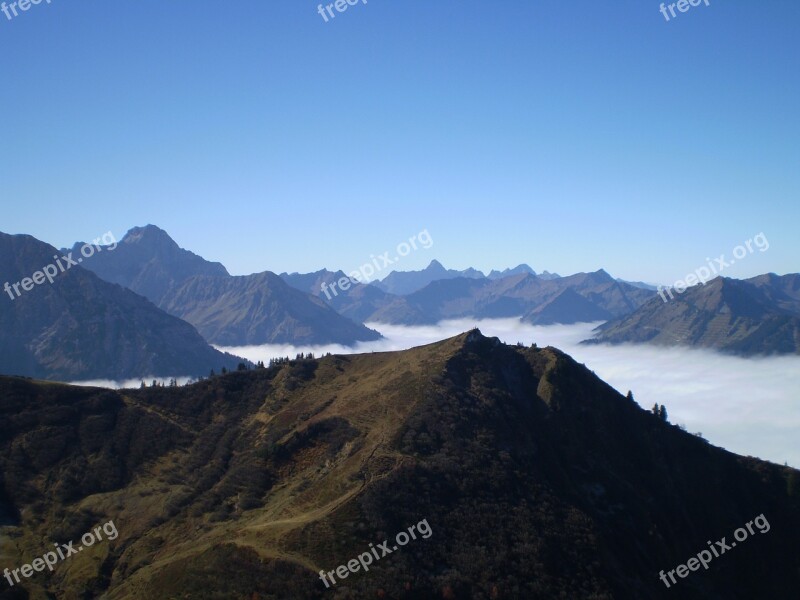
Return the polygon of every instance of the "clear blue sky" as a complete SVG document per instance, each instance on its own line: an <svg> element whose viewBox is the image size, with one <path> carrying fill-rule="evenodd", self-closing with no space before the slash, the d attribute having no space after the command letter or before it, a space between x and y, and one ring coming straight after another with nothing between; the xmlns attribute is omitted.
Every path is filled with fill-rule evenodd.
<svg viewBox="0 0 800 600"><path fill-rule="evenodd" d="M0 12L0 231L30 234L59 246L153 222L166 230L182 245L236 272L352 269L426 228L434 240L433 249L411 253L396 268L420 268L436 257L449 267L490 269L527 262L535 269L566 273L601 268L626 279L671 282L763 230L771 245L728 270L735 277L800 271L800 35L800 4L795 0L710 0L666 23L654 0L520 0L501 2L462 0L369 0L325 23L311 0L244 0L224 3L201 0L54 1L34 6L9 22Z"/></svg>

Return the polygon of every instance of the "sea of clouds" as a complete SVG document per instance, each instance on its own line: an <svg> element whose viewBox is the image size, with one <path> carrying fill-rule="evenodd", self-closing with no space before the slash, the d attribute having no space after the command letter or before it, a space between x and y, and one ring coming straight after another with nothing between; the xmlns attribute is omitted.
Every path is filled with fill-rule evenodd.
<svg viewBox="0 0 800 600"><path fill-rule="evenodd" d="M318 357L326 353L345 354L402 350L451 337L478 326L485 336L498 336L504 342L555 346L585 365L623 394L631 390L636 401L647 410L655 403L666 405L671 423L684 424L689 432L699 432L712 443L742 455L751 455L778 463L800 467L800 363L799 356L744 358L725 355L712 351L676 347L666 348L644 345L579 345L599 323L571 325L537 326L525 324L515 318L483 320L469 319L445 321L436 325L411 327L371 323L366 325L383 333L385 339L357 344L354 348L338 345L303 346L271 345L217 348L224 351L256 361L311 352ZM140 386L139 379L124 382L98 381L81 383L114 388ZM179 376L178 383L182 385L189 378Z"/></svg>
<svg viewBox="0 0 800 600"><path fill-rule="evenodd" d="M505 342L555 346L585 365L623 394L631 389L638 404L648 409L655 403L666 405L671 423L684 424L691 433L699 432L712 443L739 454L755 456L782 464L800 465L800 356L745 358L725 355L712 351L677 347L667 348L644 345L580 345L580 341L592 337L592 330L600 323L571 325L537 326L525 324L514 318L484 320L468 319L445 321L433 326L410 327L372 323L366 325L380 331L386 339L359 344L354 348L337 345L309 346L273 345L217 348L255 361L312 352L317 356L327 353L359 353L377 351L401 350L451 337L477 326L486 336L496 336Z"/></svg>

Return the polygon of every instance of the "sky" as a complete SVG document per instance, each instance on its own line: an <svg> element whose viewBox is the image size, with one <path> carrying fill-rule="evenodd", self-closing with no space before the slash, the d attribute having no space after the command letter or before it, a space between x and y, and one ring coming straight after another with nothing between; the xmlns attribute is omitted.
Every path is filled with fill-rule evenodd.
<svg viewBox="0 0 800 600"><path fill-rule="evenodd" d="M800 5L796 0L711 0L666 21L654 0L520 0L497 2L466 0L368 0L325 22L311 0L243 0L233 3L182 0L44 1L10 20L0 12L0 232L30 234L59 247L151 223L162 227L183 247L226 265L231 273L313 271L324 267L351 271L425 229L434 246L413 251L393 266L402 270L422 268L435 258L450 268L502 268L522 263L563 274L602 268L625 279L669 284L762 232L770 249L749 254L724 273L734 277L798 271L800 194L800 38L796 34Z"/></svg>

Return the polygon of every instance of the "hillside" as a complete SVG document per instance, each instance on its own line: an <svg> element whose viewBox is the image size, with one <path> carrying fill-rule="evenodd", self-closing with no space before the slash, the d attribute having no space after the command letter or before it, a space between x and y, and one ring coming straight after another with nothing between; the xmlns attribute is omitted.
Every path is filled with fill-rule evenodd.
<svg viewBox="0 0 800 600"><path fill-rule="evenodd" d="M230 275L222 264L208 261L190 251L183 249L163 230L153 225L149 225L142 227L133 227L111 251L98 252L84 262L83 266L105 280L126 287L151 300L154 304L159 305L170 288L194 276L211 276L222 277ZM76 243L72 249L76 254L82 243Z"/></svg>
<svg viewBox="0 0 800 600"><path fill-rule="evenodd" d="M339 314L306 292L300 292L269 271L245 276L231 276L220 263L212 263L178 246L166 232L154 225L132 228L111 252L108 248L86 260L84 265L106 280L127 287L149 299L161 309L194 325L208 342L219 345L238 346L274 343L303 344L324 344L335 343L351 346L360 341L380 340L380 334Z"/></svg>
<svg viewBox="0 0 800 600"><path fill-rule="evenodd" d="M368 322L376 311L395 300L397 296L387 293L375 285L358 283L346 282L349 286L347 290L342 290L337 283L348 276L342 271L333 272L324 269L316 272L307 274L291 273L281 273L280 277L288 284L297 289L313 295L324 301L340 314L358 323Z"/></svg>
<svg viewBox="0 0 800 600"><path fill-rule="evenodd" d="M302 292L290 286L274 273L265 272L246 276L212 277L194 277L171 289L163 299L161 305L166 311L192 323L205 338L214 344L228 346L275 343L300 344L321 344L336 343L351 346L360 341L373 341L382 337L379 333L342 316L318 298Z"/></svg>
<svg viewBox="0 0 800 600"><path fill-rule="evenodd" d="M211 369L235 368L241 359L218 351L209 346L191 325L162 311L144 298L122 287L106 282L77 264L68 268L55 248L30 236L0 234L0 282L19 282L50 265L55 275L51 283L46 279L28 291L18 287L21 296L4 294L0 299L0 373L66 381L97 379L119 380L151 376L162 377L207 375ZM57 263L55 256L64 268L63 273L56 267ZM69 258L77 263L80 259L78 254Z"/></svg>
<svg viewBox="0 0 800 600"><path fill-rule="evenodd" d="M682 294L672 293L672 299L664 292L667 302L657 295L633 313L599 326L596 337L584 343L646 343L665 346L681 345L713 349L745 356L768 354L800 354L800 275L794 274L782 276L769 274L746 280L737 280L719 277L707 283L689 288Z"/></svg>
<svg viewBox="0 0 800 600"><path fill-rule="evenodd" d="M800 556L795 552L800 523L797 471L723 451L641 409L557 349L509 347L476 331L407 351L299 360L265 369L231 373L184 387L110 391L0 378L0 514L7 514L0 551L5 565L18 565L43 552L47 540L73 540L95 525L113 519L120 535L25 581L32 598L43 598L45 589L58 598L159 599L451 598L736 599L794 599L800 584ZM763 512L772 526L668 590L659 579L659 571L671 569ZM433 534L412 541L327 591L317 572L330 571L424 519Z"/></svg>

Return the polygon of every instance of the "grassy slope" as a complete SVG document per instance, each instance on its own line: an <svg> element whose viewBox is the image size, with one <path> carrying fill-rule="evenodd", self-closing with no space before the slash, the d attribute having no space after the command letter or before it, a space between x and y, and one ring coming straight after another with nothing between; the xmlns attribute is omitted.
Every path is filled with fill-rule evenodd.
<svg viewBox="0 0 800 600"><path fill-rule="evenodd" d="M187 387L110 392L1 378L3 488L20 521L0 547L4 565L19 565L47 550L48 540L66 541L113 517L121 536L61 563L52 576L38 574L27 582L33 598L44 598L45 587L64 599L94 597L107 589L109 598L309 598L322 597L493 598L600 598L669 597L656 575L697 553L708 538L717 539L765 511L774 529L719 562L715 569L684 581L683 598L735 598L758 590L780 599L800 577L800 566L789 548L799 529L798 498L786 495L787 469L731 455L650 416L556 350L512 348L474 334L399 353L378 353L298 362L273 369L231 374ZM369 574L353 575L326 593L315 572L331 569L422 519L428 519L434 536L415 542L377 563Z"/></svg>

